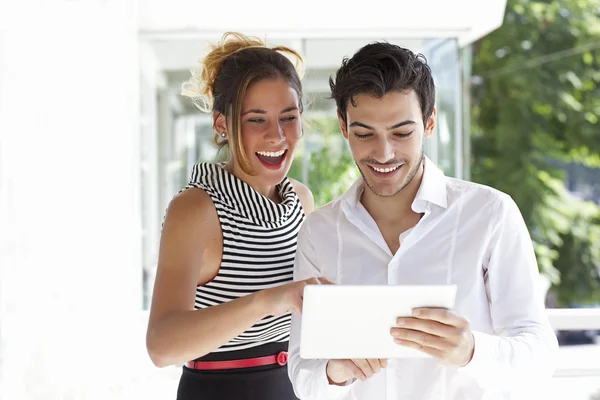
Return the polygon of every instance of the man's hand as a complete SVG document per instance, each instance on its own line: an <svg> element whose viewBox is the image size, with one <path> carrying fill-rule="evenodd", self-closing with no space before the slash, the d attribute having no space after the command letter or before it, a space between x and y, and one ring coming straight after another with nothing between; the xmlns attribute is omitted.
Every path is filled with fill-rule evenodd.
<svg viewBox="0 0 600 400"><path fill-rule="evenodd" d="M432 356L442 363L461 367L466 365L472 360L474 349L474 338L467 320L449 310L436 308L422 308L413 310L413 317L401 317L397 319L397 327L391 329L391 335L395 338L395 342L401 345L419 350Z"/></svg>
<svg viewBox="0 0 600 400"><path fill-rule="evenodd" d="M326 373L330 384L338 385L342 385L348 381L355 378L359 379L363 381L370 378L381 370L387 366L387 360L383 359L346 359L342 360L329 360L326 367Z"/></svg>

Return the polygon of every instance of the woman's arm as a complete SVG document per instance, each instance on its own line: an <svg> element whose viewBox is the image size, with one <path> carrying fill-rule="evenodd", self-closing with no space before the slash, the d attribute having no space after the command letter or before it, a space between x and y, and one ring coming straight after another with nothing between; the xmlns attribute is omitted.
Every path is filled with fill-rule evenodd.
<svg viewBox="0 0 600 400"><path fill-rule="evenodd" d="M166 214L161 240L158 264L146 340L148 353L154 364L159 367L183 363L200 357L218 348L243 332L260 320L270 315L278 315L301 308L301 289L305 282L296 282L242 297L220 305L198 310L193 309L197 284L209 281L217 273L222 252L222 235L216 211L210 197L201 189L188 189L173 199Z"/></svg>

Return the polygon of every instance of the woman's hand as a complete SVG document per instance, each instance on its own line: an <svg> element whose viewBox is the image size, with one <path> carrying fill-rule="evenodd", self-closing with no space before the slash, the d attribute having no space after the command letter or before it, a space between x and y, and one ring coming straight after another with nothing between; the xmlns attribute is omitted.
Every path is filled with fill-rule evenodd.
<svg viewBox="0 0 600 400"><path fill-rule="evenodd" d="M302 313L302 307L304 286L314 284L332 284L334 283L322 277L317 278L311 278L301 281L288 283L269 289L264 290L258 293L264 305L268 315L278 316L293 312Z"/></svg>

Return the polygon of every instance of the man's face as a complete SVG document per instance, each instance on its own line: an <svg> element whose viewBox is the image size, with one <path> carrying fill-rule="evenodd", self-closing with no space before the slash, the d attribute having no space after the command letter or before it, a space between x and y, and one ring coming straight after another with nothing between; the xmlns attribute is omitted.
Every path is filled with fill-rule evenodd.
<svg viewBox="0 0 600 400"><path fill-rule="evenodd" d="M347 125L339 118L344 137L348 140L353 157L369 189L376 195L385 197L397 194L412 181L419 169L423 156L423 148L424 138L431 135L435 126L436 109L424 127L421 108L415 92L389 92L379 99L367 94L361 94L354 97L355 107L349 102L346 113Z"/></svg>

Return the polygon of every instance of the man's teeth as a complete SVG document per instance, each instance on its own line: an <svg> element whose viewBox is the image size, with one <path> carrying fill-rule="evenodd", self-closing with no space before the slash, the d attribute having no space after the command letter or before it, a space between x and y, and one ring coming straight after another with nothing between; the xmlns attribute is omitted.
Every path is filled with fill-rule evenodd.
<svg viewBox="0 0 600 400"><path fill-rule="evenodd" d="M283 155L285 151L286 150L281 150L276 152L258 151L257 154L268 157L279 157Z"/></svg>
<svg viewBox="0 0 600 400"><path fill-rule="evenodd" d="M372 167L375 171L383 173L388 173L394 171L400 167L398 166L390 168L382 168Z"/></svg>

